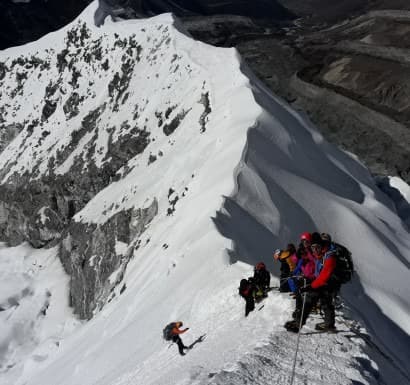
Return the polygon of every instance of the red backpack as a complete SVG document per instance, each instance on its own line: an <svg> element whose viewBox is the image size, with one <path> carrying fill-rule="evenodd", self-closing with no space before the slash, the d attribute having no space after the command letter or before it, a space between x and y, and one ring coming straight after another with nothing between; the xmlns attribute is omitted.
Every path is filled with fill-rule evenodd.
<svg viewBox="0 0 410 385"><path fill-rule="evenodd" d="M239 290L239 294L243 297L248 297L251 291L251 286L247 279L242 279L240 282Z"/></svg>

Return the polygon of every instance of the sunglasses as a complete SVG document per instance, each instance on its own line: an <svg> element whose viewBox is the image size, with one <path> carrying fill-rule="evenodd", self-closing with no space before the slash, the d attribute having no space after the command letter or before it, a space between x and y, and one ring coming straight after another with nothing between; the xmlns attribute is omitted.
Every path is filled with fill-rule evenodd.
<svg viewBox="0 0 410 385"><path fill-rule="evenodd" d="M317 244L313 244L315 245L311 245L312 252L313 251L319 251L321 250L321 246Z"/></svg>

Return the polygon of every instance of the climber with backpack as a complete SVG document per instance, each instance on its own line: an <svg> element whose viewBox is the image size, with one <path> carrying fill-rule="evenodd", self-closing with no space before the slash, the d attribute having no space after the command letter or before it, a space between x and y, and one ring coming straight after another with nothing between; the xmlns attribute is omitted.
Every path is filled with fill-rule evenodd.
<svg viewBox="0 0 410 385"><path fill-rule="evenodd" d="M163 332L163 336L166 341L171 341L177 344L179 352L181 355L185 355L184 349L190 349L189 347L184 345L180 336L180 334L182 334L189 330L189 328L186 328L182 330L180 329L183 325L183 322L179 321L177 322L173 322L169 324L164 328Z"/></svg>
<svg viewBox="0 0 410 385"><path fill-rule="evenodd" d="M297 305L293 320L289 321L284 325L287 330L293 332L299 332L300 327L304 325L313 307L320 301L322 310L324 314L324 322L318 323L315 327L316 330L322 331L335 332L335 311L333 301L335 293L340 287L340 283L337 279L336 271L337 259L336 249L328 239L322 239L319 233L313 233L312 238L311 247L312 253L316 260L316 271L315 278L311 284L304 285L299 291L304 297Z"/></svg>
<svg viewBox="0 0 410 385"><path fill-rule="evenodd" d="M265 263L261 262L260 262L255 265L253 278L256 287L255 298L257 301L267 297L267 292L269 291L270 287L270 275L269 271L267 271Z"/></svg>
<svg viewBox="0 0 410 385"><path fill-rule="evenodd" d="M339 284L339 286L348 282L353 278L354 272L354 266L352 258L351 253L346 247L338 243L332 241L332 239L330 235L326 233L320 233L322 242L329 244L329 248L333 250L336 255L337 262L335 270L333 277L335 284Z"/></svg>
<svg viewBox="0 0 410 385"><path fill-rule="evenodd" d="M291 275L291 271L295 269L298 259L296 253L296 249L294 244L289 243L284 251L279 249L275 251L273 256L275 260L279 260L281 264L280 271L280 285L279 292L290 292L291 290L288 284L288 280Z"/></svg>
<svg viewBox="0 0 410 385"><path fill-rule="evenodd" d="M240 282L239 291L239 295L243 298L244 298L246 302L245 311L245 317L247 317L249 313L255 309L255 298L256 286L254 282L254 278L250 277L249 279L242 279Z"/></svg>
<svg viewBox="0 0 410 385"><path fill-rule="evenodd" d="M291 278L288 279L288 284L290 288L293 293L297 293L299 288L300 288L306 280L309 283L313 281L315 277L315 265L316 267L315 259L311 252L310 246L311 234L309 233L303 233L302 238L304 234L309 234L309 240L305 239L304 240L299 247L297 251L298 259L295 269L291 273Z"/></svg>

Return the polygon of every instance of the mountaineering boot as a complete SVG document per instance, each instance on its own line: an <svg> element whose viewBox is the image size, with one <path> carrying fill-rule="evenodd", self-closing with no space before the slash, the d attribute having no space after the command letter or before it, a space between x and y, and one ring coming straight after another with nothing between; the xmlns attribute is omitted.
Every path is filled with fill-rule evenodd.
<svg viewBox="0 0 410 385"><path fill-rule="evenodd" d="M298 333L299 331L299 327L300 321L296 320L292 320L287 322L286 322L284 326L286 329L286 330L291 332Z"/></svg>
<svg viewBox="0 0 410 385"><path fill-rule="evenodd" d="M301 313L301 311L300 310L296 310L292 312L292 317L294 320L299 319L300 319Z"/></svg>
<svg viewBox="0 0 410 385"><path fill-rule="evenodd" d="M343 302L340 296L339 297L338 295L334 297L334 305L335 309L339 309L338 310L343 308Z"/></svg>
<svg viewBox="0 0 410 385"><path fill-rule="evenodd" d="M336 332L336 330L335 326L329 325L324 322L323 322L315 325L315 329L319 331L328 332Z"/></svg>
<svg viewBox="0 0 410 385"><path fill-rule="evenodd" d="M318 304L314 305L311 310L311 313L314 314L321 314L321 308L319 302Z"/></svg>

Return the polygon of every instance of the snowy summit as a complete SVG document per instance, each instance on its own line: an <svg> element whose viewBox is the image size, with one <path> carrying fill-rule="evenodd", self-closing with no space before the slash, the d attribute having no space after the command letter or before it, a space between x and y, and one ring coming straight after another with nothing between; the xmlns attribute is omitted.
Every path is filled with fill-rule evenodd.
<svg viewBox="0 0 410 385"><path fill-rule="evenodd" d="M111 21L108 17L100 27L95 26L94 15L98 5L95 1L72 24L33 43L0 52L0 231L2 243L0 254L0 385L101 385L306 384L318 385L379 384L410 384L410 284L410 233L391 198L379 189L367 169L353 156L327 143L309 121L269 92L241 60L235 49L216 48L194 40L182 31L177 21L169 13L145 20ZM252 275L255 263L264 262L272 274L271 286L279 286L279 263L272 258L274 250L298 242L301 232L326 232L351 251L356 271L353 280L341 287L343 303L336 316L337 334L316 333L313 324L322 320L320 314L312 315L298 336L283 329L294 309L294 299L274 288L249 317L244 317L245 302L237 293L240 280ZM161 339L164 325L180 319L189 330L180 337L193 348L180 357L176 346ZM397 179L394 184L403 191L401 207L408 208L408 185Z"/></svg>

